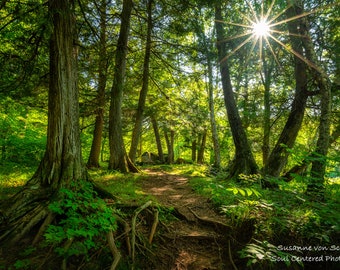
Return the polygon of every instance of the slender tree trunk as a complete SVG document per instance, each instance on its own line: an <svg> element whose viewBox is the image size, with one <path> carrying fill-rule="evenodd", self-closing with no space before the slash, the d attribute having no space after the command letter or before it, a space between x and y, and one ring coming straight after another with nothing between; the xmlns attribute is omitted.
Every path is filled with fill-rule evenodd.
<svg viewBox="0 0 340 270"><path fill-rule="evenodd" d="M135 123L132 135L131 145L129 153L129 156L132 162L135 162L138 143L140 137L145 104L148 90L149 78L149 67L151 50L151 46L152 40L151 41L152 25L152 8L153 0L149 0L147 7L147 30L146 43L143 68L142 88L140 92L138 106L136 116Z"/></svg>
<svg viewBox="0 0 340 270"><path fill-rule="evenodd" d="M270 118L271 114L270 107L270 92L271 78L272 80L271 74L273 69L273 65L274 61L272 60L268 65L264 52L263 54L263 73L261 73L261 77L262 83L264 87L264 103L263 126L263 133L262 154L263 166L266 166L270 153Z"/></svg>
<svg viewBox="0 0 340 270"><path fill-rule="evenodd" d="M295 56L295 79L296 83L295 90L295 95L287 121L276 144L269 157L266 165L264 169L264 173L275 177L279 176L286 164L288 156L287 148L292 148L294 144L301 126L303 119L308 96L307 81L308 81L307 74L307 66L299 57ZM307 36L305 29L301 24L301 20L297 19L287 23L291 39L292 49L303 57L303 48L301 38ZM291 18L297 14L292 10L295 8L290 8L287 12Z"/></svg>
<svg viewBox="0 0 340 270"><path fill-rule="evenodd" d="M101 148L102 136L104 125L104 117L105 97L105 93L107 78L107 55L106 44L107 40L106 35L106 24L107 18L106 14L107 10L107 0L102 0L100 8L100 36L99 47L98 80L98 89L96 101L97 106L95 124L92 143L89 158L87 164L88 167L100 168L99 162L100 152Z"/></svg>
<svg viewBox="0 0 340 270"><path fill-rule="evenodd" d="M202 135L201 138L201 142L198 153L197 159L197 163L199 164L203 164L204 162L204 156L206 141L207 135L207 131L205 130Z"/></svg>
<svg viewBox="0 0 340 270"><path fill-rule="evenodd" d="M220 168L221 164L220 147L218 136L217 127L215 117L214 101L213 84L212 64L211 55L210 51L207 50L206 58L207 58L208 80L208 98L209 106L210 120L212 136L213 145L214 153L214 167L219 168Z"/></svg>
<svg viewBox="0 0 340 270"><path fill-rule="evenodd" d="M193 162L196 162L197 145L197 141L195 138L192 142L191 149L191 154L192 152L191 157L191 158Z"/></svg>
<svg viewBox="0 0 340 270"><path fill-rule="evenodd" d="M121 23L116 52L114 72L114 79L111 91L111 97L109 117L109 136L110 156L108 169L113 170L118 170L124 173L131 171L139 171L134 166L128 157L126 151L123 139L122 118L122 110L123 92L126 67L126 59L128 48L127 48L130 25L131 12L133 4L132 0L123 0L123 8L121 16Z"/></svg>
<svg viewBox="0 0 340 270"><path fill-rule="evenodd" d="M75 23L73 13L73 1L65 0L49 0L49 13L54 25L50 43L50 76L48 110L48 124L46 152L36 172L21 191L7 201L2 202L0 214L5 218L1 220L1 231L0 240L2 244L15 243L46 217L48 213L47 205L56 195L61 187L66 187L73 181L86 178L86 171L82 160L80 142L79 115L77 81L77 49L74 45L75 33Z"/></svg>
<svg viewBox="0 0 340 270"><path fill-rule="evenodd" d="M168 153L168 160L167 160L169 164L173 164L174 162L174 131L172 130L169 131L170 135L169 136L167 130L164 130L164 133L166 141Z"/></svg>
<svg viewBox="0 0 340 270"><path fill-rule="evenodd" d="M231 82L229 69L227 61L222 60L227 55L225 43L222 42L225 36L223 25L218 22L223 21L221 6L219 2L215 7L216 30L218 55L220 60L220 68L224 98L226 108L229 122L235 146L235 157L230 169L230 177L236 177L240 174L254 174L258 172L258 168L252 153L240 116L236 104Z"/></svg>
<svg viewBox="0 0 340 270"><path fill-rule="evenodd" d="M151 120L155 136L157 147L159 159L162 164L164 162L164 158L163 149L162 147L160 135L157 121L155 117L153 116L151 116Z"/></svg>
<svg viewBox="0 0 340 270"><path fill-rule="evenodd" d="M313 64L313 69L311 70L313 78L319 89L321 105L320 106L320 116L318 132L318 138L315 151L312 154L313 158L310 178L310 182L307 187L307 193L310 193L314 197L316 194L316 198L323 200L324 196L325 183L324 178L326 170L328 149L331 141L330 135L331 115L331 85L329 79L329 77L318 62L318 61L312 41L309 34L309 23L307 18L302 18L302 24L308 34L302 41L308 58ZM303 13L303 8L302 10L295 8L299 13L297 14Z"/></svg>

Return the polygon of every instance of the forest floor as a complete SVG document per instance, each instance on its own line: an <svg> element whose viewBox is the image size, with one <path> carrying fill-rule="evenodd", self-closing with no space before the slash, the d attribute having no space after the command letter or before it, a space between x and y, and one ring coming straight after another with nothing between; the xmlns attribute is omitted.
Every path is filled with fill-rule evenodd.
<svg viewBox="0 0 340 270"><path fill-rule="evenodd" d="M155 240L157 246L156 253L153 259L158 270L190 270L235 269L233 265L233 257L230 245L230 228L228 227L225 216L219 214L218 211L210 201L205 197L201 196L193 191L189 183L189 178L185 176L173 174L157 169L148 169L143 171L148 174L139 184L145 193L155 198L160 205L174 210L175 215L179 218L161 224L160 229Z"/></svg>

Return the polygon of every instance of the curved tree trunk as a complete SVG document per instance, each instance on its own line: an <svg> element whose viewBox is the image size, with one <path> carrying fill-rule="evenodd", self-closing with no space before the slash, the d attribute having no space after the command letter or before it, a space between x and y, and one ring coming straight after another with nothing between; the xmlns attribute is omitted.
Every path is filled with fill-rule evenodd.
<svg viewBox="0 0 340 270"><path fill-rule="evenodd" d="M307 64L295 55L295 78L296 82L295 91L295 95L287 121L275 146L272 151L264 168L264 173L275 177L279 176L286 164L288 156L287 148L292 148L294 144L301 126L303 119L308 96L307 81L308 83L307 72ZM294 20L287 23L292 45L292 49L302 57L304 48L303 48L301 40L304 37L308 36L305 28L301 23L301 19L297 20ZM287 10L288 17L295 17L295 6Z"/></svg>
<svg viewBox="0 0 340 270"><path fill-rule="evenodd" d="M254 158L248 141L247 136L237 109L231 82L229 68L227 62L223 60L227 54L226 51L225 44L222 43L225 36L223 25L217 22L223 21L221 7L220 3L215 6L216 29L218 54L220 61L220 68L224 98L226 109L235 147L235 157L230 168L230 177L236 177L240 174L254 174L258 172L258 168Z"/></svg>
<svg viewBox="0 0 340 270"><path fill-rule="evenodd" d="M132 163L127 155L123 139L122 120L122 106L124 82L126 67L126 57L128 49L127 47L130 25L131 12L133 4L132 0L123 0L123 8L121 16L121 23L119 36L117 44L114 72L114 79L111 91L111 97L109 117L109 136L110 156L108 169L113 170L118 170L124 173L131 171L134 172L138 170Z"/></svg>
<svg viewBox="0 0 340 270"><path fill-rule="evenodd" d="M54 199L61 187L67 187L71 182L86 178L86 171L82 160L80 142L79 115L77 81L77 68L76 63L77 51L74 46L75 30L75 25L73 13L73 1L65 0L49 0L49 7L50 16L53 21L53 31L50 44L50 77L48 111L48 124L46 152L36 172L21 191L1 205L1 228L0 239L3 244L15 243L48 215L47 204Z"/></svg>
<svg viewBox="0 0 340 270"><path fill-rule="evenodd" d="M100 8L100 33L99 48L98 79L98 88L96 100L97 107L96 111L95 128L94 126L93 138L90 153L87 164L88 167L100 168L99 160L102 143L102 137L104 126L104 117L105 97L105 93L107 78L107 55L106 44L107 40L106 35L106 24L107 18L106 14L107 10L107 0L102 0Z"/></svg>
<svg viewBox="0 0 340 270"><path fill-rule="evenodd" d="M137 149L139 140L141 134L142 122L144 114L144 109L148 90L149 78L149 68L151 49L151 45L152 39L151 41L152 25L152 6L153 0L148 0L147 11L148 15L147 22L147 29L146 44L144 60L143 69L142 88L140 92L138 106L136 116L135 123L132 135L131 145L129 153L129 156L132 162L135 162Z"/></svg>

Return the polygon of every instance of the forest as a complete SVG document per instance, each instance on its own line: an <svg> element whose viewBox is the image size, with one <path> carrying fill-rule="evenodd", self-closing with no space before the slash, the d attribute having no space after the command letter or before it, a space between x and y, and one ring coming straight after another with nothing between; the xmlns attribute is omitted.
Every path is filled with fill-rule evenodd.
<svg viewBox="0 0 340 270"><path fill-rule="evenodd" d="M335 0L6 0L0 0L0 269L100 270L151 269L159 270L214 269L222 270L263 269L340 269L340 62L340 2Z"/></svg>

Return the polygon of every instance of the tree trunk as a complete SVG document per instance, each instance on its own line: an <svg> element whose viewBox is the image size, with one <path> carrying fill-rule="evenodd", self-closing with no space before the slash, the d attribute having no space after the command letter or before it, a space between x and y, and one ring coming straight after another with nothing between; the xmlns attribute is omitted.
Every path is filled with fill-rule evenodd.
<svg viewBox="0 0 340 270"><path fill-rule="evenodd" d="M157 146L158 154L159 159L162 164L165 160L164 159L163 149L162 147L160 135L157 121L155 117L153 116L151 116L151 120L155 136Z"/></svg>
<svg viewBox="0 0 340 270"><path fill-rule="evenodd" d="M318 131L318 138L315 151L312 154L313 158L310 178L310 182L307 187L307 192L318 199L324 200L324 195L325 183L324 179L327 162L327 154L331 140L330 136L331 114L331 85L329 79L329 77L318 62L313 43L309 35L307 35L303 40L304 45L307 57L313 64L312 75L315 82L319 89L321 105L320 106L320 119ZM302 18L303 24L306 30L305 31L309 34L309 24L307 18Z"/></svg>
<svg viewBox="0 0 340 270"><path fill-rule="evenodd" d="M204 156L206 141L207 135L207 131L205 130L202 135L201 138L201 142L198 153L197 159L197 163L199 164L203 164L204 162Z"/></svg>
<svg viewBox="0 0 340 270"><path fill-rule="evenodd" d="M123 0L123 8L121 16L121 20L120 31L118 39L116 52L114 72L114 79L111 91L111 97L109 117L109 138L110 156L108 169L113 170L118 170L124 173L131 171L133 172L138 171L128 157L126 151L123 139L122 120L122 107L123 95L124 81L126 69L126 59L128 48L127 48L130 25L131 12L133 4L132 0Z"/></svg>
<svg viewBox="0 0 340 270"><path fill-rule="evenodd" d="M211 54L209 50L207 48L206 58L207 58L208 80L208 98L209 106L210 120L212 136L213 145L214 153L214 162L213 166L217 168L220 168L221 164L220 147L218 136L217 127L215 117L214 101L213 86L213 80L212 65Z"/></svg>
<svg viewBox="0 0 340 270"><path fill-rule="evenodd" d="M86 171L82 160L80 143L79 115L77 81L77 50L74 46L75 30L75 25L73 13L73 1L63 0L49 0L49 12L53 22L53 31L50 43L50 76L48 110L48 124L46 152L36 172L21 191L1 205L1 214L4 218L1 223L1 232L0 239L3 244L14 243L20 239L47 216L48 212L47 206L50 201L54 199L60 187L67 187L71 181L76 181L80 179L86 179Z"/></svg>
<svg viewBox="0 0 340 270"><path fill-rule="evenodd" d="M292 148L294 144L302 123L303 119L308 96L307 81L308 81L307 74L307 66L299 57L295 56L295 79L296 83L295 90L295 95L287 121L276 144L269 157L266 165L264 169L265 174L278 177L285 166L288 158L287 148ZM287 23L291 41L292 49L303 57L303 49L301 39L307 35L305 29L301 24L301 19L293 20ZM289 8L287 14L291 17L295 16L294 8Z"/></svg>
<svg viewBox="0 0 340 270"><path fill-rule="evenodd" d="M164 133L166 141L168 153L168 158L167 162L170 164L173 164L174 162L174 131L172 130L169 131L170 135L169 137L167 130L164 130Z"/></svg>
<svg viewBox="0 0 340 270"><path fill-rule="evenodd" d="M196 162L197 145L197 141L195 138L192 142L191 149L191 154L192 152L191 157L191 158L193 162Z"/></svg>
<svg viewBox="0 0 340 270"><path fill-rule="evenodd" d="M254 174L258 172L258 168L254 158L241 120L236 104L231 82L229 68L226 60L221 61L227 55L225 43L223 43L225 36L223 25L218 22L223 21L221 8L221 4L219 2L215 7L216 30L217 38L217 48L220 61L220 68L224 98L226 109L235 147L235 157L230 168L230 177L236 177L240 174Z"/></svg>
<svg viewBox="0 0 340 270"><path fill-rule="evenodd" d="M140 92L138 106L136 116L135 123L132 135L131 145L129 153L129 156L132 162L135 162L138 143L140 137L144 112L145 103L147 95L148 90L149 78L149 67L151 50L151 46L152 40L151 41L152 25L152 6L153 0L149 0L147 7L147 28L146 45L144 58L143 71L142 84L142 88Z"/></svg>
<svg viewBox="0 0 340 270"><path fill-rule="evenodd" d="M104 117L105 97L105 93L107 78L107 57L106 44L107 40L106 35L106 22L107 18L106 14L107 10L107 0L102 0L100 8L100 36L99 47L98 80L98 88L96 100L97 107L96 111L95 128L94 126L93 138L90 153L87 164L88 167L100 168L99 161L102 142L102 136L104 125Z"/></svg>
<svg viewBox="0 0 340 270"><path fill-rule="evenodd" d="M265 167L268 161L268 160L270 153L270 118L271 114L270 107L270 87L271 83L273 66L274 61L273 58L269 64L268 64L266 60L264 52L263 53L263 72L261 73L261 77L262 83L264 87L264 103L263 126L263 133L262 154L262 158L263 166Z"/></svg>

